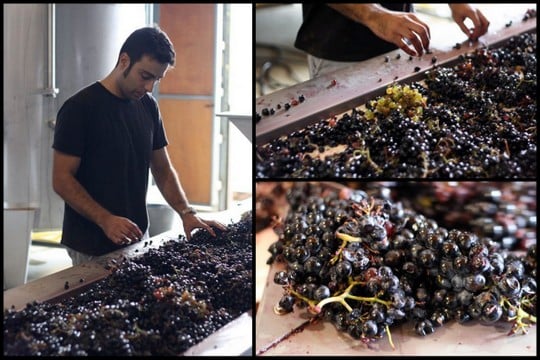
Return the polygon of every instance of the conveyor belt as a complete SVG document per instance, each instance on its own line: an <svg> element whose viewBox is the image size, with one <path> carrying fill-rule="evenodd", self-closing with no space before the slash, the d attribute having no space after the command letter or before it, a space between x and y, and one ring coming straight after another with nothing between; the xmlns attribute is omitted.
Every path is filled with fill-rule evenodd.
<svg viewBox="0 0 540 360"><path fill-rule="evenodd" d="M360 63L275 92L256 99L256 113L261 114L263 109L277 108L280 103L282 108L276 111L273 115L263 116L256 126L256 145L262 145L273 139L301 129L318 121L338 115L382 94L388 85L393 82L406 83L417 81L423 78L425 72L433 66L432 60L435 56L437 66L449 66L457 62L460 55L471 52L478 48L486 47L497 47L504 43L511 37L527 32L534 32L536 28L536 17L525 22L514 18L513 25L487 34L477 43L464 42L457 46L449 46L431 49L431 53L409 61L407 56L402 55L399 61L391 61L385 62L385 55L394 60L401 50L396 50ZM299 98L300 94L304 97L304 101L286 110L283 105Z"/></svg>
<svg viewBox="0 0 540 360"><path fill-rule="evenodd" d="M4 291L4 309L13 307L16 311L24 308L31 301L57 303L68 297L81 293L94 283L106 277L110 274L109 266L115 262L119 263L125 258L130 258L142 255L150 249L159 247L170 240L177 239L179 234L179 230L171 230L105 255L83 264L71 267L45 277L32 281L20 286ZM252 313L248 311L232 321L191 348L183 355L221 355L242 356L251 355L252 350ZM232 211L226 211L216 214L212 218L225 224L234 221L239 221L242 214L251 208L251 199ZM69 285L68 290L64 287L67 281Z"/></svg>

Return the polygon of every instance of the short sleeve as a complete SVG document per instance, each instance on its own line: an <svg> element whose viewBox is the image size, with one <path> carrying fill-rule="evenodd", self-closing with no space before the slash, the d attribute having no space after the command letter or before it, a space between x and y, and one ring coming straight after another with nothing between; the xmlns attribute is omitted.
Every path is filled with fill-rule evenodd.
<svg viewBox="0 0 540 360"><path fill-rule="evenodd" d="M58 112L56 122L54 134L54 138L52 147L56 150L75 156L82 156L84 149L85 140L84 119L84 110L81 105L72 100L67 100Z"/></svg>
<svg viewBox="0 0 540 360"><path fill-rule="evenodd" d="M161 115L158 104L155 98L149 94L146 98L150 100L149 102L151 107L152 107L154 127L152 143L152 150L157 150L162 148L168 145L168 141L166 135Z"/></svg>

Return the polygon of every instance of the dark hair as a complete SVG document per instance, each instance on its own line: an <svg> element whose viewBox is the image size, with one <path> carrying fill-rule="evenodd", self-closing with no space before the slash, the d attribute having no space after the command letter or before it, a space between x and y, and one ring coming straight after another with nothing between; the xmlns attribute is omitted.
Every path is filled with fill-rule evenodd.
<svg viewBox="0 0 540 360"><path fill-rule="evenodd" d="M172 66L175 64L175 52L172 44L167 34L157 27L145 27L134 31L125 41L122 46L119 54L124 52L127 53L130 59L130 64L129 68L143 57L143 55L148 55L163 64L167 63Z"/></svg>

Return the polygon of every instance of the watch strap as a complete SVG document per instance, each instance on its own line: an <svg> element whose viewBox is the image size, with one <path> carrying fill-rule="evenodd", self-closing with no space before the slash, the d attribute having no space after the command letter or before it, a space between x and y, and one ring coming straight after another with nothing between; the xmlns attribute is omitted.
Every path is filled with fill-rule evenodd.
<svg viewBox="0 0 540 360"><path fill-rule="evenodd" d="M180 215L192 214L196 214L197 213L195 209L193 207L189 206L184 209L180 211Z"/></svg>

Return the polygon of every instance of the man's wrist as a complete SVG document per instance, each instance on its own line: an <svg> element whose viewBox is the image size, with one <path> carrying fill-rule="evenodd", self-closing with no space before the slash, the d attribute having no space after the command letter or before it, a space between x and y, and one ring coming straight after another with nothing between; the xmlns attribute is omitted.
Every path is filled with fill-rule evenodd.
<svg viewBox="0 0 540 360"><path fill-rule="evenodd" d="M190 214L195 215L197 212L193 207L189 206L179 211L180 216L184 216L188 214Z"/></svg>

